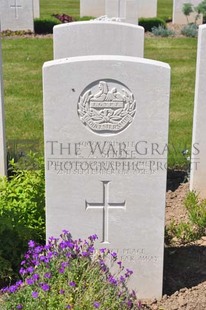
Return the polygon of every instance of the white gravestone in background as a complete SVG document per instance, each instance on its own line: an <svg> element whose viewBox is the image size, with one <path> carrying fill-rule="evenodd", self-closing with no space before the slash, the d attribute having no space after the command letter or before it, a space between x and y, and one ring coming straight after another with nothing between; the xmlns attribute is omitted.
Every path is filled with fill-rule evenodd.
<svg viewBox="0 0 206 310"><path fill-rule="evenodd" d="M191 170L190 189L198 192L202 198L206 199L206 25L199 26L198 42L197 59L196 77L195 96L194 110L193 125L193 136L191 160Z"/></svg>
<svg viewBox="0 0 206 310"><path fill-rule="evenodd" d="M99 17L103 15L105 15L105 0L80 0L80 17L86 16Z"/></svg>
<svg viewBox="0 0 206 310"><path fill-rule="evenodd" d="M187 19L185 15L184 15L182 11L183 5L185 3L190 3L196 6L201 2L203 1L201 0L173 0L173 17L172 22L175 24L187 24ZM195 17L196 13L192 13L188 18L190 23L191 23L195 21ZM201 24L202 22L202 15L197 21L198 24Z"/></svg>
<svg viewBox="0 0 206 310"><path fill-rule="evenodd" d="M105 14L110 18L115 17L119 17L122 21L130 23L137 24L138 22L138 0L106 0L105 5Z"/></svg>
<svg viewBox="0 0 206 310"><path fill-rule="evenodd" d="M1 29L2 31L6 30L17 31L23 30L27 31L28 30L32 31L34 30L33 19L33 0L1 0L0 3L0 11Z"/></svg>
<svg viewBox="0 0 206 310"><path fill-rule="evenodd" d="M2 68L2 64L1 45L1 37L0 40L0 176L5 176L7 173L6 154L5 134L5 128L4 121L5 117L4 113L4 109L3 90L3 85Z"/></svg>
<svg viewBox="0 0 206 310"><path fill-rule="evenodd" d="M33 10L34 18L39 18L40 16L40 5L39 0L33 0Z"/></svg>
<svg viewBox="0 0 206 310"><path fill-rule="evenodd" d="M160 298L162 294L164 230L166 181L168 129L170 81L170 67L166 64L135 57L98 55L96 56L74 57L66 59L61 59L45 63L43 70L45 162L46 168L46 228L47 236L58 236L64 228L70 230L74 238L80 237L85 238L94 233L99 236L97 247L107 247L117 252L119 258L127 268L133 269L134 273L129 285L137 290L139 298Z"/></svg>
<svg viewBox="0 0 206 310"><path fill-rule="evenodd" d="M76 56L99 55L117 55L130 56L143 57L144 53L144 28L139 26L130 24L117 22L89 21L85 22L78 22L63 24L55 26L53 31L54 49L54 59Z"/></svg>
<svg viewBox="0 0 206 310"><path fill-rule="evenodd" d="M157 0L138 0L138 8L137 10L138 18L142 17L146 18L155 17L157 16Z"/></svg>

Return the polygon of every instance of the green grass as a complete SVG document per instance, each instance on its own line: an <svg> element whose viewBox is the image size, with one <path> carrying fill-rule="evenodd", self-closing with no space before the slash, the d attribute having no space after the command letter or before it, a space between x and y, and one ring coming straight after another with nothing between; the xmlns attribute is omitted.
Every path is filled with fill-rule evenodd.
<svg viewBox="0 0 206 310"><path fill-rule="evenodd" d="M3 56L3 65L5 96L6 128L6 132L7 140L17 140L22 139L39 140L41 150L43 150L43 122L42 99L42 66L45 61L52 59L52 38L2 38ZM169 140L170 146L169 165L174 166L175 164L180 165L184 164L184 159L181 153L182 149L190 149L191 141L194 92L197 39L191 38L158 38L145 38L145 57L165 62L170 64L172 70L171 89L170 126ZM78 17L79 11L79 0L64 0L60 2L51 0L48 5L48 0L41 0L41 17L48 17L54 13L64 13ZM158 16L171 16L172 0L158 0Z"/></svg>
<svg viewBox="0 0 206 310"><path fill-rule="evenodd" d="M51 17L52 14L65 14L78 18L80 13L80 1L78 0L48 0L41 0L40 3L40 12L41 18L47 18Z"/></svg>
<svg viewBox="0 0 206 310"><path fill-rule="evenodd" d="M37 139L42 143L43 139L42 95L42 79L41 72L43 63L47 60L52 60L52 39L22 38L9 39L5 38L2 40L3 56L3 64L4 84L5 100L6 128L6 132L7 140L11 140L28 139L32 140Z"/></svg>
<svg viewBox="0 0 206 310"><path fill-rule="evenodd" d="M170 123L169 142L172 150L174 144L177 155L174 151L170 151L169 162L170 166L177 164L184 164L184 159L181 153L182 150L191 148L192 123L194 95L195 76L196 64L196 52L197 40L193 38L146 38L145 43L145 57L150 59L159 60L170 64L172 76L171 77L171 89L170 112Z"/></svg>
<svg viewBox="0 0 206 310"><path fill-rule="evenodd" d="M158 0L158 4L157 13L158 17L163 18L161 19L167 20L172 19L173 1L174 0Z"/></svg>

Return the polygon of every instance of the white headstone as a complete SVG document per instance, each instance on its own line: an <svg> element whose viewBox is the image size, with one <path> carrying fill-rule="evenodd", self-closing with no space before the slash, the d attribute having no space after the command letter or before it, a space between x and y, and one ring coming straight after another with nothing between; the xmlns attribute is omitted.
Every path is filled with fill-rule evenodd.
<svg viewBox="0 0 206 310"><path fill-rule="evenodd" d="M98 17L104 15L105 15L105 0L80 0L80 17L87 16Z"/></svg>
<svg viewBox="0 0 206 310"><path fill-rule="evenodd" d="M5 132L5 128L4 119L5 119L4 112L4 108L3 91L3 87L2 68L2 64L1 45L1 37L0 40L0 176L5 176L7 173L6 154Z"/></svg>
<svg viewBox="0 0 206 310"><path fill-rule="evenodd" d="M170 67L166 64L135 57L119 56L100 56L74 57L52 61L44 64L43 72L44 76L44 109L46 184L46 226L47 236L58 236L63 229L69 229L74 238L80 237L85 238L94 233L99 236L98 247L107 247L116 251L126 267L132 269L134 273L130 283L130 287L136 289L140 298L160 298L162 294L164 230L167 155L165 146L168 139L169 96L170 88Z"/></svg>
<svg viewBox="0 0 206 310"><path fill-rule="evenodd" d="M137 24L138 22L138 0L106 0L105 5L105 14L109 17L119 17L122 21L130 23Z"/></svg>
<svg viewBox="0 0 206 310"><path fill-rule="evenodd" d="M138 18L142 17L147 18L156 17L157 15L157 0L138 0L138 8L137 12L138 14Z"/></svg>
<svg viewBox="0 0 206 310"><path fill-rule="evenodd" d="M0 3L0 11L1 29L2 31L7 30L16 31L20 30L24 31L23 30L27 31L28 30L32 31L34 30L33 19L33 0L1 0Z"/></svg>
<svg viewBox="0 0 206 310"><path fill-rule="evenodd" d="M90 21L86 22L78 22L63 24L55 26L53 31L54 47L54 59L76 56L99 55L115 55L132 56L143 57L144 51L144 28L139 26L125 23L117 22Z"/></svg>
<svg viewBox="0 0 206 310"><path fill-rule="evenodd" d="M202 198L206 199L206 25L200 25L199 28L198 40L197 61L196 75L195 98L194 108L193 127L193 136L191 160L191 170L190 189L198 192Z"/></svg>
<svg viewBox="0 0 206 310"><path fill-rule="evenodd" d="M182 11L184 2L185 3L190 3L196 6L201 2L203 1L201 0L173 0L173 17L172 22L175 24L187 24L188 22L186 17L183 13ZM188 19L190 23L194 23L195 19L195 17L196 13L191 13ZM202 15L197 21L198 24L201 24L202 22Z"/></svg>
<svg viewBox="0 0 206 310"><path fill-rule="evenodd" d="M40 5L39 0L33 0L33 10L34 18L40 18Z"/></svg>

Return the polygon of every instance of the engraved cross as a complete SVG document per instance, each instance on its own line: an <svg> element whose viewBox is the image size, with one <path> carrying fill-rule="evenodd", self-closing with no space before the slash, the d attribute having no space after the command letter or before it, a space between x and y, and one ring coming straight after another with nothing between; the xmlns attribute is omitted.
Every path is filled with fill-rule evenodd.
<svg viewBox="0 0 206 310"><path fill-rule="evenodd" d="M14 4L12 4L11 3L10 8L15 9L15 18L18 19L18 9L23 7L21 6L23 5L21 5L17 3L19 0L14 0Z"/></svg>
<svg viewBox="0 0 206 310"><path fill-rule="evenodd" d="M109 185L110 181L101 181L103 185L103 202L97 203L90 203L86 201L85 200L86 206L86 210L91 209L97 209L99 208L103 210L103 238L102 243L109 243L109 209L121 209L126 210L126 203L125 201L120 203L113 203L109 202Z"/></svg>

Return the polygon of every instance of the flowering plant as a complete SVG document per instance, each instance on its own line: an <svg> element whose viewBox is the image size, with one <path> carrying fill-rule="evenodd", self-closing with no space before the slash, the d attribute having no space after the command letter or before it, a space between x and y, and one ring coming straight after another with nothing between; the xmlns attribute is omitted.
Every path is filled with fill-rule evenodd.
<svg viewBox="0 0 206 310"><path fill-rule="evenodd" d="M125 269L117 258L117 254L106 249L95 250L94 245L97 235L92 235L86 240L73 240L69 232L64 230L60 236L62 238L49 238L48 244L44 246L38 245L33 241L29 241L29 248L22 261L20 271L23 281L19 281L12 285L1 290L2 296L2 303L0 302L0 309L28 309L32 310L45 309L72 309L77 310L84 309L88 310L93 309L108 309L113 310L120 309L124 310L129 309L141 309L141 304L137 301L135 291L129 292L127 286L127 282L132 273L129 269ZM109 258L118 269L114 276L110 271L106 262Z"/></svg>

